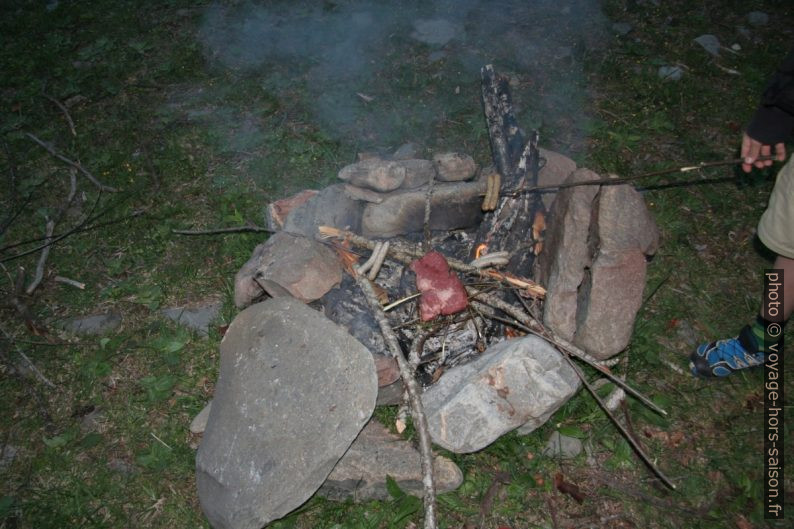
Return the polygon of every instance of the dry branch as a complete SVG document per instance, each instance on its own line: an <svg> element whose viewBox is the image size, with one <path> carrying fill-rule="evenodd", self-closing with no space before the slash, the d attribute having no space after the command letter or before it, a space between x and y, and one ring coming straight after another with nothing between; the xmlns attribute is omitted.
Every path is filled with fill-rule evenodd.
<svg viewBox="0 0 794 529"><path fill-rule="evenodd" d="M51 144L43 141L31 133L26 133L26 136L43 148L49 153L56 158L71 166L79 171L95 185L99 190L107 192L118 192L116 188L103 184L78 162L76 162L59 153Z"/></svg>
<svg viewBox="0 0 794 529"><path fill-rule="evenodd" d="M208 235L232 233L251 232L262 232L273 233L274 230L259 226L253 225L249 225L245 226L202 230L189 230L171 229L172 233L182 235L196 236L199 235Z"/></svg>
<svg viewBox="0 0 794 529"><path fill-rule="evenodd" d="M59 101L53 97L45 93L44 92L43 97L44 97L56 105L61 111L64 115L69 127L70 131L75 138L77 136L75 126L73 121L69 113L67 108Z"/></svg>
<svg viewBox="0 0 794 529"><path fill-rule="evenodd" d="M5 329L0 328L0 332L4 335L7 341L14 346L17 352L24 362L24 368L15 368L22 373L26 370L32 373L35 377L37 379L48 387L55 389L56 387L35 365L25 353L19 348L14 339ZM2 354L10 365L13 366L15 365L3 350Z"/></svg>
<svg viewBox="0 0 794 529"><path fill-rule="evenodd" d="M567 355L563 355L567 362L574 370L582 381L582 382L602 409L612 421L640 458L665 485L674 490L677 488L664 473L653 463L633 436L628 432L626 428L614 415L609 409L604 401L598 395L596 391L589 382L584 374L581 370Z"/></svg>
<svg viewBox="0 0 794 529"><path fill-rule="evenodd" d="M411 407L413 421L418 435L423 475L423 500L425 513L424 524L424 529L436 529L436 515L435 492L433 469L433 457L427 421L421 400L420 391L414 375L413 369L405 358L396 336L379 302L371 282L363 274L356 272L355 279L363 293L379 325L382 334L392 356L396 359Z"/></svg>

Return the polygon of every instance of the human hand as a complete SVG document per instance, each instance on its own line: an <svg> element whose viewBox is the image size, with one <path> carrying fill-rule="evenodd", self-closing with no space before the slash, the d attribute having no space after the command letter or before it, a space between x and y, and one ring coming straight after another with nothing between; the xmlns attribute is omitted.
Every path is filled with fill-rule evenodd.
<svg viewBox="0 0 794 529"><path fill-rule="evenodd" d="M744 133L741 146L741 156L743 159L742 167L743 171L749 173L753 167L760 168L771 166L773 162L771 158L763 160L757 159L760 157L769 157L772 153L772 146L763 144ZM786 156L784 143L779 143L774 146L775 154L776 161L784 161Z"/></svg>

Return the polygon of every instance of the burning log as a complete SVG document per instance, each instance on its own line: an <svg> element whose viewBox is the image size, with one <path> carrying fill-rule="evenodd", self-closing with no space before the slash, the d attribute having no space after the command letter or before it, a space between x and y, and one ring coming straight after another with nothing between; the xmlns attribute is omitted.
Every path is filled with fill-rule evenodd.
<svg viewBox="0 0 794 529"><path fill-rule="evenodd" d="M486 197L483 209L489 210L476 235L475 251L484 255L497 251L510 251L510 256L507 270L521 276L529 276L536 255L542 250L542 239L545 226L545 208L539 195L522 193L517 196L495 196L496 184L500 193L503 188L516 190L537 186L539 168L538 135L536 131L531 134L529 141L525 141L513 111L508 81L505 77L497 75L490 64L482 69L482 98L493 158L500 178L489 178L490 195Z"/></svg>

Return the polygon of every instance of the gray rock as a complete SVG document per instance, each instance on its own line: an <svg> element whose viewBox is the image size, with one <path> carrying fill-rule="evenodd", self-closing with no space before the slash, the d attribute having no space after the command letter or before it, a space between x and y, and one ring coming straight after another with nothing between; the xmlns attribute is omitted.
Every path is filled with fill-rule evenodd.
<svg viewBox="0 0 794 529"><path fill-rule="evenodd" d="M376 402L376 406L387 406L398 405L402 403L404 388L401 379L391 384L384 386L378 388L378 394Z"/></svg>
<svg viewBox="0 0 794 529"><path fill-rule="evenodd" d="M623 22L617 22L612 24L612 29L614 33L620 36L625 36L633 30L633 26L631 24Z"/></svg>
<svg viewBox="0 0 794 529"><path fill-rule="evenodd" d="M431 161L422 159L408 159L397 161L401 166L405 168L405 179L401 185L401 189L414 189L426 185L433 176L440 179L440 176L436 174L436 168Z"/></svg>
<svg viewBox="0 0 794 529"><path fill-rule="evenodd" d="M351 184L344 184L344 191L347 196L353 199L366 202L377 203L381 203L387 195L383 193L376 192L369 189L358 187Z"/></svg>
<svg viewBox="0 0 794 529"><path fill-rule="evenodd" d="M364 237L388 237L422 231L425 205L425 189L392 194L380 204L367 204L364 209L361 226ZM480 207L485 189L485 182L475 182L440 184L435 186L431 202L431 230L449 230L476 226L482 218Z"/></svg>
<svg viewBox="0 0 794 529"><path fill-rule="evenodd" d="M544 249L538 260L537 276L541 284L546 284L547 292L544 305L544 323L564 339L572 340L576 331L576 313L578 293L585 276L585 269L590 266L592 258L588 243L593 203L598 191L598 186L581 186L566 188L559 192L549 214ZM600 179L599 175L588 169L578 169L566 180L571 182Z"/></svg>
<svg viewBox="0 0 794 529"><path fill-rule="evenodd" d="M83 416L80 421L80 428L82 432L90 432L99 430L101 423L105 421L106 417L105 411L98 407L96 407L88 413Z"/></svg>
<svg viewBox="0 0 794 529"><path fill-rule="evenodd" d="M194 434L200 434L204 432L206 428L208 420L212 405L212 401L209 401L206 405L194 418L191 422L189 427L189 431Z"/></svg>
<svg viewBox="0 0 794 529"><path fill-rule="evenodd" d="M657 74L659 78L663 80L678 81L683 77L684 72L682 68L678 66L661 66L658 70Z"/></svg>
<svg viewBox="0 0 794 529"><path fill-rule="evenodd" d="M538 174L538 184L542 186L549 185L557 185L563 183L577 168L576 163L568 157L559 153L541 148L539 148L539 155L545 162ZM557 194L556 190L542 191L542 199L547 212L551 207L553 202Z"/></svg>
<svg viewBox="0 0 794 529"><path fill-rule="evenodd" d="M371 353L344 330L298 300L286 298L273 298L245 309L232 322L221 343L220 372L208 421L196 458L197 485L200 504L211 525L217 529L258 529L271 521L282 517L303 503L318 489L369 419L374 408L377 390L377 380Z"/></svg>
<svg viewBox="0 0 794 529"><path fill-rule="evenodd" d="M179 307L166 308L161 311L163 315L179 324L194 330L206 337L209 333L209 325L219 316L223 303L218 301L192 307L183 306Z"/></svg>
<svg viewBox="0 0 794 529"><path fill-rule="evenodd" d="M16 458L19 451L18 447L9 444L5 444L0 451L0 470L5 470L10 467Z"/></svg>
<svg viewBox="0 0 794 529"><path fill-rule="evenodd" d="M246 307L265 293L257 282L261 279L273 281L297 298L306 302L318 299L341 281L342 277L341 264L332 250L319 243L302 236L281 231L273 235L264 243L255 248L252 256L236 274L234 300L238 308Z"/></svg>
<svg viewBox="0 0 794 529"><path fill-rule="evenodd" d="M411 142L407 142L399 147L392 155L392 159L397 160L404 160L415 159L419 156L420 152L420 147L415 143Z"/></svg>
<svg viewBox="0 0 794 529"><path fill-rule="evenodd" d="M65 329L76 334L87 335L102 335L107 334L118 328L122 322L122 317L119 313L112 311L75 318L66 321L64 325Z"/></svg>
<svg viewBox="0 0 794 529"><path fill-rule="evenodd" d="M351 496L355 501L384 500L391 498L385 485L387 476L392 477L403 491L419 497L423 496L423 490L420 454L410 443L389 432L387 428L375 420L371 420L339 461L318 492L322 496L335 500L343 500ZM442 456L434 456L434 479L437 492L442 493L454 490L460 486L463 480L463 473L451 460Z"/></svg>
<svg viewBox="0 0 794 529"><path fill-rule="evenodd" d="M413 24L414 30L410 37L427 44L442 46L451 40L462 35L464 31L462 27L447 20L443 19L418 19Z"/></svg>
<svg viewBox="0 0 794 529"><path fill-rule="evenodd" d="M583 443L579 439L560 434L559 431L554 431L551 435L547 443L542 452L544 456L556 459L572 459L578 456L583 451Z"/></svg>
<svg viewBox="0 0 794 529"><path fill-rule="evenodd" d="M438 180L448 182L466 181L471 179L475 176L477 169L477 165L471 156L464 154L451 152L447 153L436 154L433 158L433 163L436 167L438 172Z"/></svg>
<svg viewBox="0 0 794 529"><path fill-rule="evenodd" d="M719 40L715 35L709 34L703 34L693 40L710 54L714 56L719 56L721 48Z"/></svg>
<svg viewBox="0 0 794 529"><path fill-rule="evenodd" d="M406 168L396 161L375 158L369 158L346 166L339 171L338 178L350 184L380 192L386 192L395 190L401 187L406 176Z"/></svg>
<svg viewBox="0 0 794 529"><path fill-rule="evenodd" d="M500 342L471 363L455 367L447 371L436 384L427 389L422 397L429 424L430 435L435 443L455 453L466 453L480 450L502 435L522 425L528 430L541 425L565 402L577 391L580 382L576 374L556 349L540 338L533 336Z"/></svg>
<svg viewBox="0 0 794 529"><path fill-rule="evenodd" d="M318 226L324 225L358 232L360 227L363 205L358 201L351 198L345 194L343 184L337 184L325 188L316 195L304 203L297 206L288 213L284 223L284 231L297 234L301 234L312 239L316 236Z"/></svg>
<svg viewBox="0 0 794 529"><path fill-rule="evenodd" d="M758 27L761 26L766 26L769 22L769 16L765 12L757 11L753 11L747 14L748 23L752 26Z"/></svg>
<svg viewBox="0 0 794 529"><path fill-rule="evenodd" d="M638 248L615 252L599 251L590 270L589 279L583 284L577 310L577 330L573 342L599 360L607 359L623 350L629 344L636 314L641 305L646 275L646 257Z"/></svg>

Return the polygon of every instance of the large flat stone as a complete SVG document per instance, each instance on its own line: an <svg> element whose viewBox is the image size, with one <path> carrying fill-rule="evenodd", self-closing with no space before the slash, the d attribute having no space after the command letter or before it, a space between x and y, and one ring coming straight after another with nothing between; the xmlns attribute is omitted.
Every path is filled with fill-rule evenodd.
<svg viewBox="0 0 794 529"><path fill-rule="evenodd" d="M363 501L375 499L385 500L390 498L386 485L387 476L393 478L402 490L419 497L423 496L423 489L420 453L411 443L388 431L386 427L372 419L362 431L336 466L318 492L322 496L336 500L343 500L350 497L356 501ZM434 476L436 491L442 493L454 490L463 482L463 474L454 462L443 456L434 456Z"/></svg>
<svg viewBox="0 0 794 529"><path fill-rule="evenodd" d="M389 237L422 231L425 207L426 193L424 189L392 193L379 204L368 203L364 209L361 226L363 235L367 237ZM431 204L431 218L430 225L432 230L448 230L475 227L483 217L480 207L486 183L479 181L475 182L437 184L434 188Z"/></svg>
<svg viewBox="0 0 794 529"><path fill-rule="evenodd" d="M315 493L372 415L377 392L377 379L371 353L340 327L296 299L273 298L245 309L233 320L222 341L220 373L206 428L196 458L198 496L203 510L214 529L257 529L295 509Z"/></svg>
<svg viewBox="0 0 794 529"><path fill-rule="evenodd" d="M598 229L599 247L608 252L614 252L638 249L646 255L653 255L658 248L659 240L659 233L656 225L648 210L642 195L631 185L611 185L602 187L598 199Z"/></svg>
<svg viewBox="0 0 794 529"><path fill-rule="evenodd" d="M598 191L598 185L567 188L558 193L551 209L547 223L546 238L543 252L539 256L536 274L539 282L546 285L547 291L544 306L544 323L564 339L572 340L576 330L576 318L579 289L585 277L585 269L590 266L592 258L588 243L591 222L593 203ZM587 169L578 169L565 181L576 181L595 180L599 178L597 174Z"/></svg>
<svg viewBox="0 0 794 529"><path fill-rule="evenodd" d="M597 359L607 359L623 350L629 344L637 312L641 306L647 267L645 256L639 249L617 252L600 252L594 261L580 297L577 316L578 324L574 343L588 352Z"/></svg>
<svg viewBox="0 0 794 529"><path fill-rule="evenodd" d="M520 426L534 429L544 422L578 390L580 382L576 374L557 350L540 338L533 336L501 342L490 348L474 362L449 369L441 379L422 394L422 399L428 419L430 434L435 443L455 453L467 453L482 449L504 434Z"/></svg>

